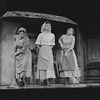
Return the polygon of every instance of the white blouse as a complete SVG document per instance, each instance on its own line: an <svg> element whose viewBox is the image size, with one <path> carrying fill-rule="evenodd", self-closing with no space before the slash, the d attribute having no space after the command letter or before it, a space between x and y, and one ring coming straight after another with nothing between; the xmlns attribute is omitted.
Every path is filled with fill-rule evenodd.
<svg viewBox="0 0 100 100"><path fill-rule="evenodd" d="M35 44L42 45L55 45L55 35L54 34L50 32L51 33L46 33L44 32L39 34L35 43Z"/></svg>

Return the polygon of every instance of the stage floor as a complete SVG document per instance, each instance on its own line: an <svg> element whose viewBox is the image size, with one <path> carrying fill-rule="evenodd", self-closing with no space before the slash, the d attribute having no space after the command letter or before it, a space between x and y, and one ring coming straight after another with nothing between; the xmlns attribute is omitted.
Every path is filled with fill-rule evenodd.
<svg viewBox="0 0 100 100"><path fill-rule="evenodd" d="M89 88L94 87L100 87L100 84L98 83L86 83L88 84L83 84L75 85L71 84L67 85L59 84L51 84L51 86L47 86L35 85L29 85L26 87L12 87L4 86L0 86L0 89L43 89L56 88L87 88L91 87Z"/></svg>

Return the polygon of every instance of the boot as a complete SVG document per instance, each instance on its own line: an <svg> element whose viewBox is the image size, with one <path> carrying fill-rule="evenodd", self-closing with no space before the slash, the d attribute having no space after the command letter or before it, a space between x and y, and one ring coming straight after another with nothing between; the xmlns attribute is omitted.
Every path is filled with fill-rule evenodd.
<svg viewBox="0 0 100 100"><path fill-rule="evenodd" d="M41 86L47 86L47 82L48 81L44 80L41 82Z"/></svg>
<svg viewBox="0 0 100 100"><path fill-rule="evenodd" d="M51 84L49 79L47 79L47 86L51 86Z"/></svg>

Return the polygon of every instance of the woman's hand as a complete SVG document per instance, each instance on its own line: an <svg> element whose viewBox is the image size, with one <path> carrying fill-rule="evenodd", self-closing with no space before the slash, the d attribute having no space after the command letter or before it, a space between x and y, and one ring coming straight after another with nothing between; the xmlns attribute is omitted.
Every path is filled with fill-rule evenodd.
<svg viewBox="0 0 100 100"><path fill-rule="evenodd" d="M40 48L40 46L38 45L36 45L39 50Z"/></svg>
<svg viewBox="0 0 100 100"><path fill-rule="evenodd" d="M59 44L61 45L61 48L63 48L63 44Z"/></svg>
<svg viewBox="0 0 100 100"><path fill-rule="evenodd" d="M49 47L53 48L53 45L52 45Z"/></svg>
<svg viewBox="0 0 100 100"><path fill-rule="evenodd" d="M69 49L67 52L67 53L71 51L73 49Z"/></svg>
<svg viewBox="0 0 100 100"><path fill-rule="evenodd" d="M69 56L72 49L69 49L69 50L65 52L65 56L68 57Z"/></svg>
<svg viewBox="0 0 100 100"><path fill-rule="evenodd" d="M67 57L68 53L69 52L65 52L65 56Z"/></svg>
<svg viewBox="0 0 100 100"><path fill-rule="evenodd" d="M21 49L20 51L16 52L15 55L16 57L19 53L23 53Z"/></svg>

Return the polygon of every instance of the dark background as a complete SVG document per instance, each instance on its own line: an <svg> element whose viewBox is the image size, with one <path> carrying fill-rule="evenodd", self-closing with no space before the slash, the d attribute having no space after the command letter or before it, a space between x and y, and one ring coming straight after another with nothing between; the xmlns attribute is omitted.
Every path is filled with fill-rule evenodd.
<svg viewBox="0 0 100 100"><path fill-rule="evenodd" d="M25 11L29 11L41 13L45 13L57 15L64 16L74 21L80 25L87 27L92 27L97 26L99 25L100 27L100 4L99 0L0 0L0 15L2 16L6 11L10 10Z"/></svg>

